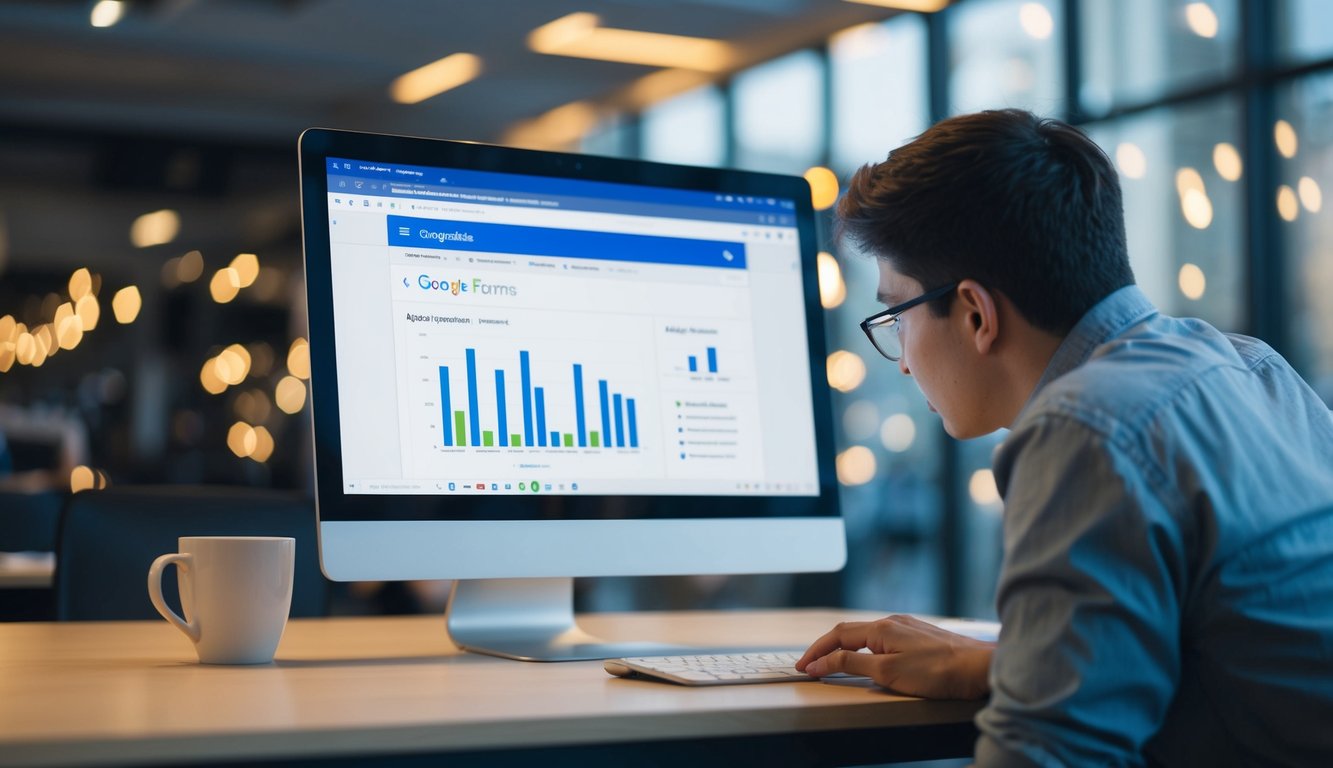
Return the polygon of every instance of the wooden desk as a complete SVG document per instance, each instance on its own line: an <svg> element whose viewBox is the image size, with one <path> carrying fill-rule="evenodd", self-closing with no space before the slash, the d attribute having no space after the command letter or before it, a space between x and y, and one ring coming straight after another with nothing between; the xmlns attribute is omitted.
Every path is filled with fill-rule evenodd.
<svg viewBox="0 0 1333 768"><path fill-rule="evenodd" d="M273 664L253 667L199 666L187 639L164 622L0 624L0 765L87 765L360 758L421 762L422 754L448 754L451 763L569 764L824 763L970 755L975 734L970 721L981 702L932 702L891 695L880 689L808 682L697 689L609 677L598 662L543 664L516 662L460 653L445 640L442 616L312 619L290 621ZM843 618L869 618L866 614L812 610L767 612L601 614L582 617L585 628L612 640L646 639L703 644L802 646Z"/></svg>

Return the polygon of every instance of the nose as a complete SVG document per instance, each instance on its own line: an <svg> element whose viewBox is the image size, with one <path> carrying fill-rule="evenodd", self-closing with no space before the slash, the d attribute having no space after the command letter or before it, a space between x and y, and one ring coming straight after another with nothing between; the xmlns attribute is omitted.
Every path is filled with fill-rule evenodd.
<svg viewBox="0 0 1333 768"><path fill-rule="evenodd" d="M905 355L901 355L898 361L898 365L901 373L904 375L910 376L911 374L909 367L906 361Z"/></svg>

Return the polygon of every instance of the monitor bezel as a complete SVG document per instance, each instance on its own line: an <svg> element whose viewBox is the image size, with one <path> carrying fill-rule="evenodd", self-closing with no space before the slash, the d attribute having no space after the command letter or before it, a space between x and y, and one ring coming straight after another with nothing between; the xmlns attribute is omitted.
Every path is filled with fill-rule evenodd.
<svg viewBox="0 0 1333 768"><path fill-rule="evenodd" d="M320 521L493 521L635 519L703 519L780 517L835 518L840 515L834 459L831 394L824 375L826 352L824 318L818 290L816 223L808 183L800 177L734 170L695 167L437 139L314 128L303 131L298 143L303 243L309 323L311 405L317 509ZM818 496L737 495L733 496L697 496L552 494L513 496L486 493L435 495L383 494L348 494L344 490L329 231L327 168L329 157L468 170L793 199L800 247L819 487Z"/></svg>

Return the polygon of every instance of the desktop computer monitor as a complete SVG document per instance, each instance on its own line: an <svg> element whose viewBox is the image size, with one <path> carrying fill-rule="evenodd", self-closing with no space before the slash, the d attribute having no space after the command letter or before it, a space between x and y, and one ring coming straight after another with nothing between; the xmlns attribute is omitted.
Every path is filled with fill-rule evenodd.
<svg viewBox="0 0 1333 768"><path fill-rule="evenodd" d="M333 580L457 579L446 617L449 634L463 648L523 659L603 658L665 651L649 645L607 645L578 631L572 616L573 577L833 571L845 563L845 538L837 502L823 325L816 273L816 236L809 187L799 178L424 139L311 128L299 141L320 557L324 572Z"/></svg>

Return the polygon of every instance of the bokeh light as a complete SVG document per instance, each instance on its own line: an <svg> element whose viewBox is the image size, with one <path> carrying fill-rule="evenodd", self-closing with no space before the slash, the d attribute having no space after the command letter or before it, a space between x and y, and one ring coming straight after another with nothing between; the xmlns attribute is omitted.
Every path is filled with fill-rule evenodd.
<svg viewBox="0 0 1333 768"><path fill-rule="evenodd" d="M846 297L846 288L838 261L832 254L825 252L819 252L817 258L817 266L821 303L825 309L833 309L841 305Z"/></svg>
<svg viewBox="0 0 1333 768"><path fill-rule="evenodd" d="M864 381L866 374L866 367L862 358L855 353L845 350L837 350L828 356L826 365L828 381L831 386L841 392L848 392L854 390Z"/></svg>
<svg viewBox="0 0 1333 768"><path fill-rule="evenodd" d="M1035 2L1027 2L1020 7L1019 14L1020 24L1026 34L1037 40L1045 40L1051 37L1054 30L1054 21L1050 12L1043 4Z"/></svg>
<svg viewBox="0 0 1333 768"><path fill-rule="evenodd" d="M216 303L225 304L235 299L239 292L241 285L240 275L234 268L228 267L216 271L210 282L210 295Z"/></svg>
<svg viewBox="0 0 1333 768"><path fill-rule="evenodd" d="M255 430L252 426L243 422L235 422L228 431L227 440L228 448L237 456L243 458L250 456L257 446L258 440Z"/></svg>
<svg viewBox="0 0 1333 768"><path fill-rule="evenodd" d="M1206 290L1206 275L1200 267L1191 263L1186 263L1181 266L1178 275L1178 285L1181 292L1187 299L1196 300L1202 298Z"/></svg>
<svg viewBox="0 0 1333 768"><path fill-rule="evenodd" d="M229 265L231 269L235 270L238 278L238 288L247 288L254 283L259 274L260 267L257 255L250 253L241 253L236 256Z"/></svg>
<svg viewBox="0 0 1333 768"><path fill-rule="evenodd" d="M1299 206L1297 194L1289 185L1281 185L1278 189L1276 201L1278 213L1282 219L1288 222L1293 222L1298 218L1299 212Z"/></svg>
<svg viewBox="0 0 1333 768"><path fill-rule="evenodd" d="M139 314L142 304L141 296L137 287L132 285L121 289L114 294L112 302L113 314L119 324L128 324L133 322Z"/></svg>
<svg viewBox="0 0 1333 768"><path fill-rule="evenodd" d="M909 449L914 442L916 434L916 426L914 421L909 415L902 413L895 413L885 419L880 428L880 438L882 443L887 450L900 453Z"/></svg>
<svg viewBox="0 0 1333 768"><path fill-rule="evenodd" d="M1185 16L1187 25L1192 32L1201 37L1211 39L1217 36L1220 24L1217 15L1207 2L1192 2L1185 6Z"/></svg>
<svg viewBox="0 0 1333 768"><path fill-rule="evenodd" d="M1130 179L1139 179L1145 176L1147 169L1147 159L1142 149L1135 144L1127 142L1123 142L1116 147L1116 162L1122 174Z"/></svg>
<svg viewBox="0 0 1333 768"><path fill-rule="evenodd" d="M830 207L836 202L839 192L839 182L835 173L826 167L816 166L805 171L804 177L811 187L813 207L817 210L824 210Z"/></svg>
<svg viewBox="0 0 1333 768"><path fill-rule="evenodd" d="M1234 182L1240 179L1243 169L1242 160L1237 149L1230 143L1223 142L1215 145L1213 152L1213 161L1218 174L1225 180Z"/></svg>
<svg viewBox="0 0 1333 768"><path fill-rule="evenodd" d="M311 372L308 342L303 338L297 338L290 346L287 358L287 367L290 374L300 379L306 380L310 378Z"/></svg>
<svg viewBox="0 0 1333 768"><path fill-rule="evenodd" d="M135 220L131 227L130 238L133 245L142 248L169 243L174 240L179 231L180 225L179 215L173 210L165 209L141 215Z"/></svg>
<svg viewBox="0 0 1333 768"><path fill-rule="evenodd" d="M868 447L858 445L849 447L838 455L835 462L837 476L840 483L849 486L863 485L874 478L877 468L875 454Z"/></svg>
<svg viewBox="0 0 1333 768"><path fill-rule="evenodd" d="M993 507L998 506L1001 499L992 470L984 468L973 471L968 484L970 497L975 504L982 507Z"/></svg>
<svg viewBox="0 0 1333 768"><path fill-rule="evenodd" d="M275 402L280 410L288 414L296 414L304 407L306 396L306 388L304 383L299 379L293 376L285 376L278 383L275 389Z"/></svg>

